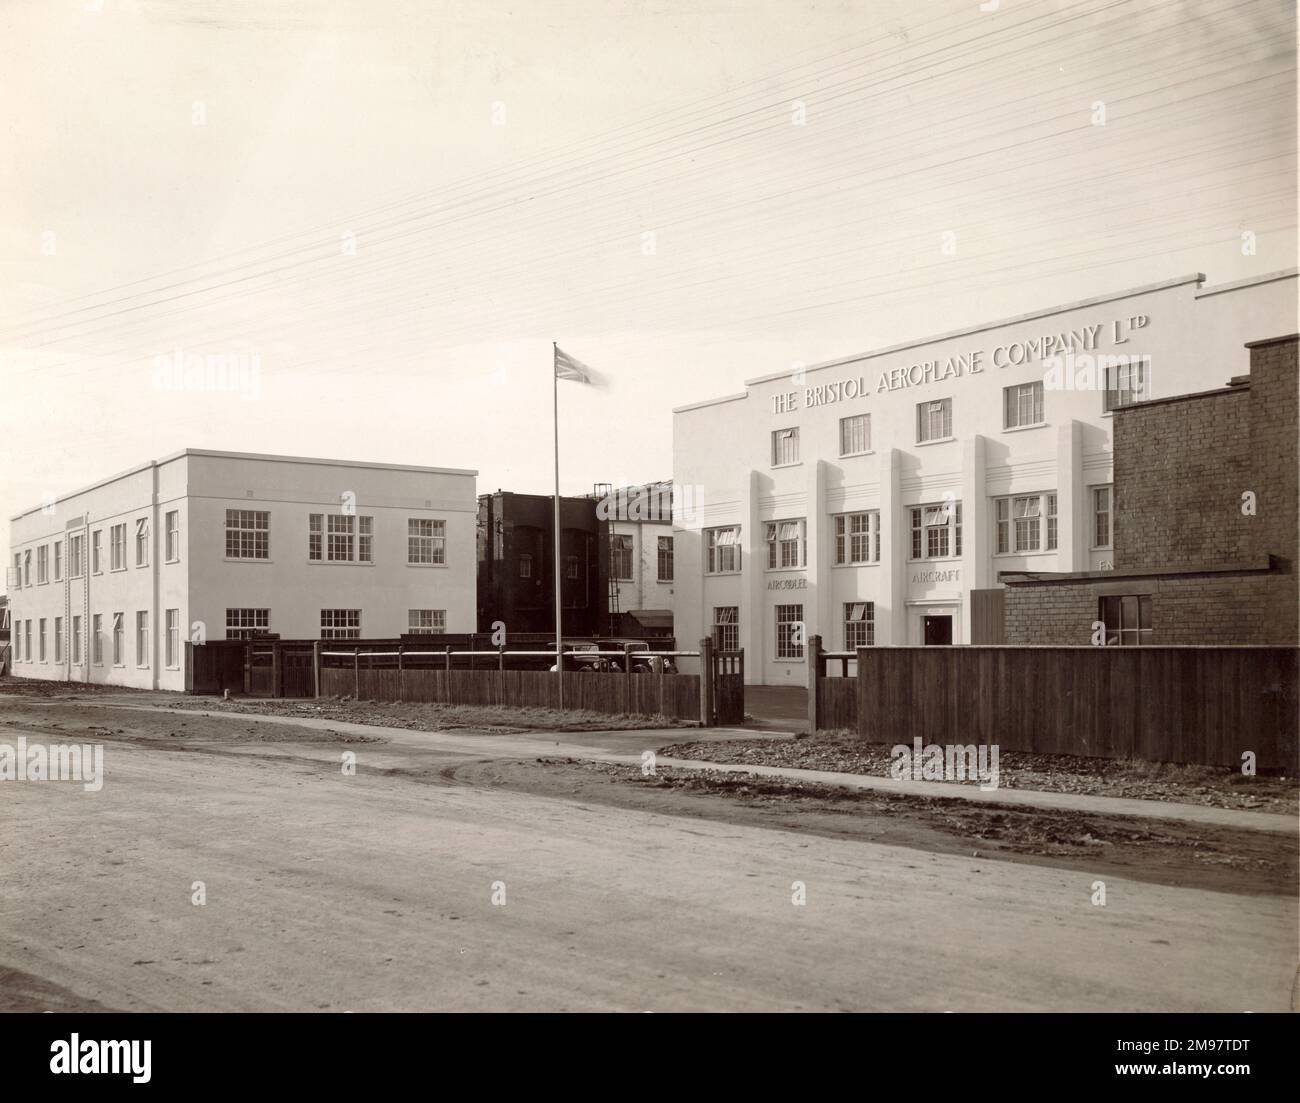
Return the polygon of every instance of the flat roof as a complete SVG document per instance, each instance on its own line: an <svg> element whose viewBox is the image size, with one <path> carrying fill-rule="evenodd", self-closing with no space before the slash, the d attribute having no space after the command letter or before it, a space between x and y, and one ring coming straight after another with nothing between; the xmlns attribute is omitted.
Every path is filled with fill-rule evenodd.
<svg viewBox="0 0 1300 1103"><path fill-rule="evenodd" d="M149 469L189 456L285 463L361 468L413 472L417 473L477 476L478 470L421 466L269 454L185 448L156 460L148 461L54 498L56 503L84 494ZM41 504L10 516L10 521L16 521L43 508Z"/></svg>

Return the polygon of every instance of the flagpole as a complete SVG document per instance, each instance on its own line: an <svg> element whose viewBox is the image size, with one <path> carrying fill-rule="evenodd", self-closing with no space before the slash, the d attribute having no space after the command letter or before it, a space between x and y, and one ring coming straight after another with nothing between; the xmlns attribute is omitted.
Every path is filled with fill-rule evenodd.
<svg viewBox="0 0 1300 1103"><path fill-rule="evenodd" d="M552 366L553 396L554 454L555 488L553 516L554 544L553 562L557 675L559 679L559 708L564 708L563 681L562 609L560 501L558 425L558 374L556 368L558 356L558 345L553 341L553 361Z"/></svg>

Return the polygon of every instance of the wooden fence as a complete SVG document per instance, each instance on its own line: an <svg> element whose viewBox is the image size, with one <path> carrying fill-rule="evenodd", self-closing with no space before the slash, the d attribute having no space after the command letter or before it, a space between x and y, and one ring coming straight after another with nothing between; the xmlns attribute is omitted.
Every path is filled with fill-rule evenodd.
<svg viewBox="0 0 1300 1103"><path fill-rule="evenodd" d="M1300 649L1294 647L1234 646L1045 647L972 645L948 647L872 647L857 649L856 678L817 678L816 693L809 692L811 727L851 727L867 742L910 745L917 737L925 743L998 744L1001 750L1241 767L1243 752L1254 752L1257 768L1296 770L1300 737Z"/></svg>

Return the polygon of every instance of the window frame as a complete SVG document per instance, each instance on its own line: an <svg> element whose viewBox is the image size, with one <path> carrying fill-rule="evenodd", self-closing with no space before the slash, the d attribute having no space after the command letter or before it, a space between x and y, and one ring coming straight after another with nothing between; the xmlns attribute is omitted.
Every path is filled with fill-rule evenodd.
<svg viewBox="0 0 1300 1103"><path fill-rule="evenodd" d="M165 528L165 538L164 561L168 563L175 563L180 561L180 533L179 510L166 511L164 520Z"/></svg>
<svg viewBox="0 0 1300 1103"><path fill-rule="evenodd" d="M806 545L807 541L806 518L786 518L765 522L765 540L768 550L766 570L771 571L798 570L806 569L807 563ZM794 526L794 534L789 534L789 526Z"/></svg>
<svg viewBox="0 0 1300 1103"><path fill-rule="evenodd" d="M844 643L844 650L853 651L860 646L876 646L875 626L875 601L852 601L843 603L842 636ZM851 637L856 634L850 631L851 627L862 627L867 638L861 642L852 642ZM852 613L859 608L863 610L863 616L855 618Z"/></svg>
<svg viewBox="0 0 1300 1103"><path fill-rule="evenodd" d="M1044 384L1042 380L1032 380L1024 382L1011 384L1003 387L1003 431L1009 431L1031 428L1046 425L1045 411ZM1020 420L1022 391L1027 388L1029 392L1028 396L1032 420ZM1014 399L1015 420L1011 419Z"/></svg>
<svg viewBox="0 0 1300 1103"><path fill-rule="evenodd" d="M880 563L881 542L880 509L872 509L833 514L834 557L832 565L836 567L855 567ZM853 552L860 538L865 543L866 553L865 557L856 557ZM860 519L865 525L860 531L854 531L853 527Z"/></svg>
<svg viewBox="0 0 1300 1103"><path fill-rule="evenodd" d="M635 577L635 542L632 534L620 533L609 533L609 542L610 579L619 582L633 582ZM625 569L627 573L621 573Z"/></svg>
<svg viewBox="0 0 1300 1103"><path fill-rule="evenodd" d="M408 614L406 634L433 635L446 635L446 609L408 609ZM417 619L424 621L424 614L428 614L429 624L414 623Z"/></svg>
<svg viewBox="0 0 1300 1103"><path fill-rule="evenodd" d="M320 639L361 639L362 609L332 608L320 610ZM334 623L341 619L344 623ZM327 619L332 622L327 624Z"/></svg>
<svg viewBox="0 0 1300 1103"><path fill-rule="evenodd" d="M918 445L938 443L953 440L953 399L949 396L941 398L925 400L916 404L916 441ZM932 420L937 411L940 421L941 433L934 435L928 435L933 426Z"/></svg>
<svg viewBox="0 0 1300 1103"><path fill-rule="evenodd" d="M704 574L709 575L727 575L740 574L743 562L741 541L742 525L725 525L705 529L705 541ZM724 558L732 564L725 568L718 566ZM726 541L721 539L724 534L731 534Z"/></svg>
<svg viewBox="0 0 1300 1103"><path fill-rule="evenodd" d="M232 507L226 508L223 528L225 560L237 562L270 562L270 510L254 510ZM251 520L252 524L245 524L245 520ZM232 547L232 535L235 539Z"/></svg>
<svg viewBox="0 0 1300 1103"><path fill-rule="evenodd" d="M1056 553L1059 549L1058 507L1059 497L1056 489L999 496L993 499L994 556L1019 556ZM1035 520L1033 543L1021 544L1022 523ZM1032 515L1016 516L1019 504L1037 500L1037 512Z"/></svg>
<svg viewBox="0 0 1300 1103"><path fill-rule="evenodd" d="M1114 493L1113 484L1098 484L1091 487L1092 527L1091 525L1092 541L1090 550L1113 550ZM1105 544L1097 542L1099 518L1105 516L1106 540ZM1102 493L1106 494L1106 505L1104 510L1098 508L1098 496Z"/></svg>
<svg viewBox="0 0 1300 1103"><path fill-rule="evenodd" d="M413 517L407 517L407 565L423 567L446 567L446 519ZM423 531L424 526L428 526L428 531Z"/></svg>
<svg viewBox="0 0 1300 1103"><path fill-rule="evenodd" d="M869 412L847 415L839 419L839 458L845 458L868 455L872 452L871 437L871 416ZM846 425L854 422L861 422L864 445L859 449L846 449Z"/></svg>
<svg viewBox="0 0 1300 1103"><path fill-rule="evenodd" d="M771 430L771 467L775 468L795 466L800 463L800 427L796 425Z"/></svg>
<svg viewBox="0 0 1300 1103"><path fill-rule="evenodd" d="M674 582L675 562L675 546L673 536L658 535L657 539L656 580L661 583Z"/></svg>
<svg viewBox="0 0 1300 1103"><path fill-rule="evenodd" d="M739 650L739 606L721 606L712 608L712 634L715 647L721 651L734 651ZM732 615L727 619L720 619L719 614L728 612ZM731 641L729 647L727 640Z"/></svg>
<svg viewBox="0 0 1300 1103"><path fill-rule="evenodd" d="M270 607L225 607L225 639L256 639L259 634L270 633Z"/></svg>
<svg viewBox="0 0 1300 1103"><path fill-rule="evenodd" d="M909 562L961 560L962 556L962 501L956 500L951 503L951 509L947 518L942 525L927 521L931 511L948 509L949 503L943 501L922 503L907 506L909 521ZM941 529L947 531L944 540L948 551L933 555L929 550L933 542L932 533L936 534Z"/></svg>
<svg viewBox="0 0 1300 1103"><path fill-rule="evenodd" d="M797 646L791 642L795 626L801 624L805 624L802 603L796 604L779 604L774 607L776 633L773 657L775 661L788 661L793 662L804 661L806 654L806 642ZM787 616L792 611L798 611L792 619ZM783 620L783 614L788 618Z"/></svg>
<svg viewBox="0 0 1300 1103"><path fill-rule="evenodd" d="M1098 620L1103 626L1103 638L1106 646L1151 646L1154 642L1153 609L1153 594L1133 594L1105 595L1098 598ZM1113 626L1107 617L1111 608L1118 614L1117 623ZM1129 612L1134 613L1134 625L1129 627Z"/></svg>

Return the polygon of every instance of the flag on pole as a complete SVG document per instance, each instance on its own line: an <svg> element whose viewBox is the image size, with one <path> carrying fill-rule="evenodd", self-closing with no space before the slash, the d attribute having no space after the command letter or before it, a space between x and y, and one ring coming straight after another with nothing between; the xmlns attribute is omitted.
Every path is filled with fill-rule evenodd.
<svg viewBox="0 0 1300 1103"><path fill-rule="evenodd" d="M554 350L554 374L557 379L568 380L590 385L600 386L605 384L605 379L592 369L555 345Z"/></svg>

